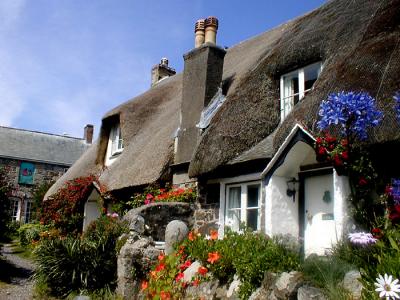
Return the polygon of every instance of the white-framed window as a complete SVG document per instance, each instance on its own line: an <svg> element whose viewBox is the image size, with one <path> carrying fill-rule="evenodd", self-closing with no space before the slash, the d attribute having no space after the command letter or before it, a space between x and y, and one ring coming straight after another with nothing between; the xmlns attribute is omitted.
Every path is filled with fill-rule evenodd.
<svg viewBox="0 0 400 300"><path fill-rule="evenodd" d="M20 200L18 199L11 199L11 204L12 220L15 221L19 221L20 207Z"/></svg>
<svg viewBox="0 0 400 300"><path fill-rule="evenodd" d="M322 69L322 62L317 62L283 75L281 76L280 81L280 97L281 117L281 121L283 121L297 103L312 89L313 85L318 78Z"/></svg>
<svg viewBox="0 0 400 300"><path fill-rule="evenodd" d="M32 208L33 202L30 200L26 199L25 202L25 217L24 221L25 223L29 223L31 219L32 212Z"/></svg>
<svg viewBox="0 0 400 300"><path fill-rule="evenodd" d="M116 123L115 125L111 127L109 137L106 156L106 160L105 165L109 165L114 161L113 159L119 154L123 151L124 145L123 139L121 133L121 128L119 123Z"/></svg>
<svg viewBox="0 0 400 300"><path fill-rule="evenodd" d="M225 217L225 225L230 226L233 230L238 231L241 223L243 223L249 228L253 230L260 230L260 222L261 186L260 182L248 182L246 183L239 183L226 185L226 194Z"/></svg>

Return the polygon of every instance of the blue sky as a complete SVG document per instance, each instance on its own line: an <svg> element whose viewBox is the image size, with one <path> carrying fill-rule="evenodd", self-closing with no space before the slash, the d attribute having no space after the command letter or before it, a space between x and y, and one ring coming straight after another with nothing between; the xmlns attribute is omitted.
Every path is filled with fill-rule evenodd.
<svg viewBox="0 0 400 300"><path fill-rule="evenodd" d="M97 136L101 118L107 111L149 88L151 67L163 57L168 57L171 65L179 72L183 69L183 54L194 47L194 24L197 19L213 15L218 17L220 24L217 39L219 45L229 47L316 8L326 2L322 0L309 0L305 1L287 0L274 1L266 0L249 1L229 0L172 0L168 1L156 0L141 1L137 0L0 0L0 125L61 134L66 133L73 136L82 136L84 124L95 124L95 135Z"/></svg>

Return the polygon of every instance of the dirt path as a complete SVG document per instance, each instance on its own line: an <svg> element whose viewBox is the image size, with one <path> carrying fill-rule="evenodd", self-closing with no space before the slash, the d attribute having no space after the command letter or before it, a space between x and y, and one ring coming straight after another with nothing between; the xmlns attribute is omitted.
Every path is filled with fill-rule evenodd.
<svg viewBox="0 0 400 300"><path fill-rule="evenodd" d="M8 284L4 286L0 287L0 300L29 300L33 299L32 296L33 283L30 277L33 273L34 268L34 264L30 261L26 259L22 258L15 254L12 248L12 244L5 244L1 250L3 257L7 260L1 265L0 274L0 279Z"/></svg>

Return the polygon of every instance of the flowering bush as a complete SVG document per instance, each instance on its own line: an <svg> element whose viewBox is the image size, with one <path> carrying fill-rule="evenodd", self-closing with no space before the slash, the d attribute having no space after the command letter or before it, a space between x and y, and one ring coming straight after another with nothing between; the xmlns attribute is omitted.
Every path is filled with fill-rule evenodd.
<svg viewBox="0 0 400 300"><path fill-rule="evenodd" d="M162 254L158 256L158 260L157 264L153 266L151 273L150 271L149 279L142 282L141 286L142 292L148 299L181 299L183 296L184 290L188 284L194 285L198 285L200 281L198 278L194 279L191 283L188 283L183 280L183 273L192 263L181 250L171 255L166 256Z"/></svg>
<svg viewBox="0 0 400 300"><path fill-rule="evenodd" d="M375 213L381 209L371 193L376 187L376 181L377 175L372 163L368 150L360 147L355 148L353 143L357 139L362 141L367 139L367 133L369 128L379 124L383 116L382 112L376 108L375 101L368 93L362 92L357 93L353 92L341 92L329 94L328 99L321 103L319 112L320 118L317 124L320 129L325 131L323 135L317 138L315 145L316 159L321 162L326 161L331 163L339 175L349 175L352 195L350 200L353 205L353 209L352 213L355 220L364 225L371 226L371 221ZM341 131L342 140L338 140L327 133L330 126L339 126Z"/></svg>
<svg viewBox="0 0 400 300"><path fill-rule="evenodd" d="M328 134L324 136L317 137L315 144L316 157L317 161L322 162L327 161L332 162L336 169L347 169L349 160L349 154L348 143L347 139L342 139L339 143L336 138Z"/></svg>
<svg viewBox="0 0 400 300"><path fill-rule="evenodd" d="M375 99L365 92L361 92L357 93L353 92L344 92L335 93L329 94L327 100L322 101L319 112L320 120L317 124L319 129L324 130L333 125L340 126L342 135L347 138L351 137L358 138L361 140L367 139L367 129L378 125L382 119L383 113L376 108Z"/></svg>
<svg viewBox="0 0 400 300"><path fill-rule="evenodd" d="M196 196L196 191L191 188L186 189L184 188L175 188L169 189L163 188L159 188L152 186L148 186L143 193L138 193L133 196L131 201L127 204L134 208L156 202L191 202L195 200Z"/></svg>
<svg viewBox="0 0 400 300"><path fill-rule="evenodd" d="M218 279L222 282L230 282L234 274L238 274L241 284L239 292L242 299L247 299L250 295L261 283L267 270L274 272L293 270L299 268L299 257L284 246L271 240L264 235L245 230L240 234L227 229L223 239L218 239L218 231L212 230L205 236L193 231L189 233L188 237L181 245L177 246L176 253L166 257L161 257L150 273L149 280L142 283L148 297L154 297L160 299L175 299L180 297L187 285L198 285L202 280L206 280L211 276ZM188 283L182 283L183 271L195 260L200 261L202 266L198 268L196 276ZM164 298L162 298L161 291L164 291Z"/></svg>
<svg viewBox="0 0 400 300"><path fill-rule="evenodd" d="M89 175L89 176L77 178L66 182L64 186L58 190L58 192L52 195L45 201L43 203L40 220L41 224L50 225L61 230L63 234L79 233L82 229L84 203L92 190L92 184L98 179L93 175Z"/></svg>

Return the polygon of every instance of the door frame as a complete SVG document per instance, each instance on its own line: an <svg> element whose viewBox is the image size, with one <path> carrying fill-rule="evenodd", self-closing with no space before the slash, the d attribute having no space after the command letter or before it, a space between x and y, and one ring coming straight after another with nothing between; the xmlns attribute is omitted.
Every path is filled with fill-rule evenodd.
<svg viewBox="0 0 400 300"><path fill-rule="evenodd" d="M329 167L330 168L316 169L298 172L299 184L299 198L298 196L299 204L299 231L300 253L303 258L305 254L305 247L304 249L305 243L305 179L312 177L324 175L330 175L331 173L333 179L333 168Z"/></svg>

